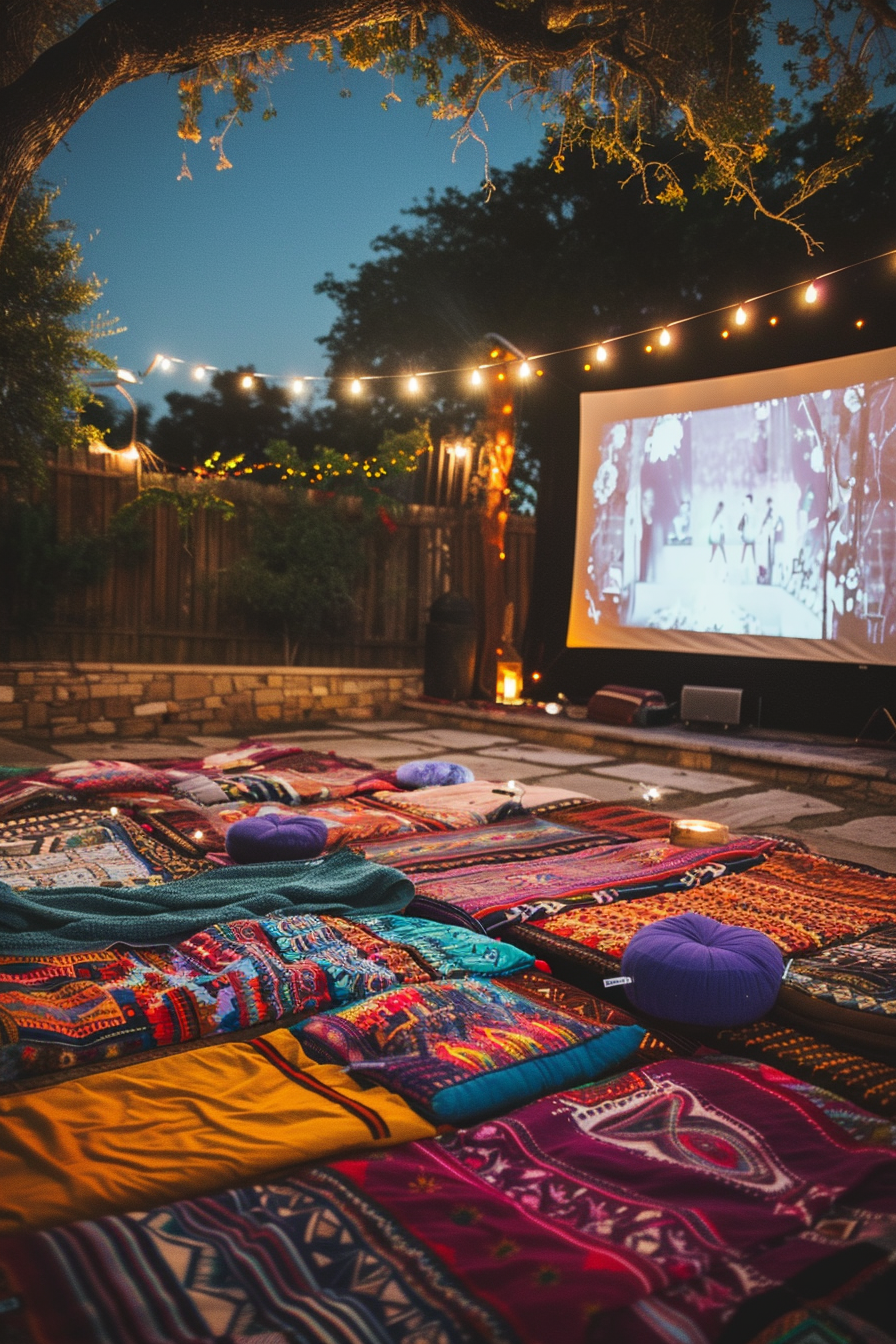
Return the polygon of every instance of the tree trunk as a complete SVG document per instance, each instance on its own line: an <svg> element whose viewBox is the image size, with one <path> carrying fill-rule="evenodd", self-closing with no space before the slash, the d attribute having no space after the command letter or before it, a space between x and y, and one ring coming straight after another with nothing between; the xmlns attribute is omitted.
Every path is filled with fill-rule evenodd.
<svg viewBox="0 0 896 1344"><path fill-rule="evenodd" d="M515 450L515 408L514 381L517 376L517 362L512 354L504 350L484 376L487 386L486 410L483 425L486 440L483 449L486 478L480 519L483 577L482 646L480 652L478 681L481 692L489 699L495 699L497 651L501 644L506 603L505 568L506 554L505 531L509 508L509 481Z"/></svg>

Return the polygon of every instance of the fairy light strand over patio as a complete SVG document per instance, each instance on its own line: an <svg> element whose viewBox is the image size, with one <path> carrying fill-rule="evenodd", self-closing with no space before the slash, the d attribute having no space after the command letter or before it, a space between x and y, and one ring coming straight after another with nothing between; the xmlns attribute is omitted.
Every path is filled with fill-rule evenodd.
<svg viewBox="0 0 896 1344"><path fill-rule="evenodd" d="M648 337L643 349L647 355L676 346L675 336L685 325L720 314L730 314L730 323L719 332L721 339L729 340L734 329L746 330L753 322L752 306L779 295L801 291L804 304L810 309L824 301L826 287L823 282L861 267L896 257L895 249L817 274L812 278L761 292L740 301L702 310L674 320L570 346L505 361L501 369L513 364L520 379L543 375L544 370L537 366L540 362L587 350L594 352L591 358L596 365L604 367L611 361L611 348L627 341ZM421 395L424 380L455 375L465 377L472 388L483 384L482 371L494 366L487 361L474 366L466 365L398 373L356 373L348 375L243 373L239 384L247 393L258 383L274 383L285 386L297 397L304 393L308 384L323 383L344 388L347 396L354 399L362 394L366 384L402 383L408 396ZM210 374L221 371L219 366L206 362L190 362L176 355L157 353L145 370L136 374L122 367L115 372L118 379L131 383L141 383L152 374L169 372L177 365L190 368L192 378L201 385ZM862 329L866 323L862 317L849 321L853 329ZM780 317L774 315L766 320L771 327L780 326ZM584 364L585 372L593 369L590 361Z"/></svg>

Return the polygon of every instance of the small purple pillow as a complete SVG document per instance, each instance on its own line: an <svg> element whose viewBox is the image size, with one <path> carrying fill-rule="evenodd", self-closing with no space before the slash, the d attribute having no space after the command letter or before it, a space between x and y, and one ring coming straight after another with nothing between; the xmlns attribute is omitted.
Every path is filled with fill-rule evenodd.
<svg viewBox="0 0 896 1344"><path fill-rule="evenodd" d="M273 813L249 818L236 822L228 828L225 841L227 852L236 863L245 864L306 859L314 857L321 853L327 842L328 828L321 819L303 815L295 817Z"/></svg>
<svg viewBox="0 0 896 1344"><path fill-rule="evenodd" d="M760 931L725 924L692 911L654 922L639 930L632 938L622 958L621 973L633 979L624 991L634 1007L648 1014L683 1024L720 1028L746 1025L764 1016L774 1005L782 982L783 956L774 942Z"/></svg>
<svg viewBox="0 0 896 1344"><path fill-rule="evenodd" d="M475 777L472 771L462 765L446 761L430 760L418 760L400 766L396 772L396 781L402 789L414 789L428 787L452 785L474 782Z"/></svg>

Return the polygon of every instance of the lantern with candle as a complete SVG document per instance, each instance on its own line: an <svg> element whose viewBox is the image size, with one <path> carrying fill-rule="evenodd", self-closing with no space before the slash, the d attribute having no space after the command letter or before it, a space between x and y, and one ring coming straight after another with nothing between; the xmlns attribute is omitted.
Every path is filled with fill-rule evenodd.
<svg viewBox="0 0 896 1344"><path fill-rule="evenodd" d="M523 679L523 661L513 645L512 640L514 613L514 603L508 603L505 609L504 628L501 645L497 649L496 701L500 704L518 704L522 702Z"/></svg>

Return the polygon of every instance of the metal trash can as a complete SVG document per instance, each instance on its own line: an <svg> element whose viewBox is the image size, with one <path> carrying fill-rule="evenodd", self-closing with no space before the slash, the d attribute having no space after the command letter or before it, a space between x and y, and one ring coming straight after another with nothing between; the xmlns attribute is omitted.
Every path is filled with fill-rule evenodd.
<svg viewBox="0 0 896 1344"><path fill-rule="evenodd" d="M475 679L477 644L476 617L472 603L464 597L450 592L444 594L431 605L425 632L424 694L434 698L455 701L471 698Z"/></svg>

